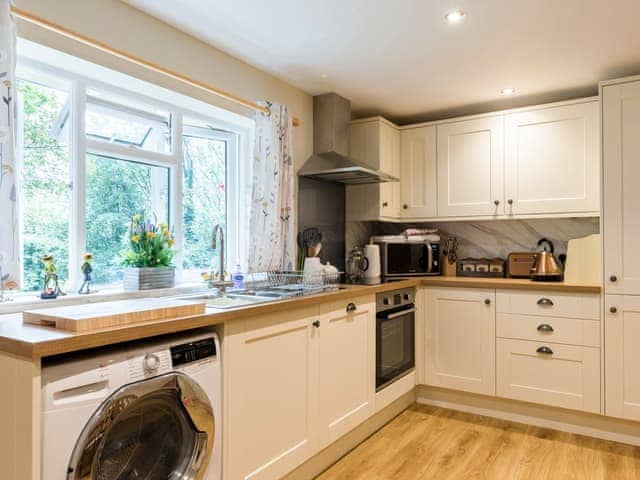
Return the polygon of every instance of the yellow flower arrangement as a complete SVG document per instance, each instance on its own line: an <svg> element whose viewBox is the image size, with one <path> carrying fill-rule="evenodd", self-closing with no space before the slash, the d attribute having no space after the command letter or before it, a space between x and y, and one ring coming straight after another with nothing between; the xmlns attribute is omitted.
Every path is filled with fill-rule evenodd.
<svg viewBox="0 0 640 480"><path fill-rule="evenodd" d="M170 266L175 252L172 247L175 243L173 233L167 224L163 222L155 224L148 220L141 214L136 214L132 216L129 226L129 249L123 253L123 265L133 267L166 267Z"/></svg>

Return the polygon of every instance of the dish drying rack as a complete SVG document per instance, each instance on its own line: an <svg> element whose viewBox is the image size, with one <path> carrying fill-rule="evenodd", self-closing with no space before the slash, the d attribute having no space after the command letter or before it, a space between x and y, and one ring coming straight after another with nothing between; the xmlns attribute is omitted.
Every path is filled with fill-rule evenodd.
<svg viewBox="0 0 640 480"><path fill-rule="evenodd" d="M301 271L269 271L267 272L262 272L246 274L244 282L246 287L251 289L270 288L276 288L296 292L307 293L327 290L338 287L341 278L342 272L318 272L305 274Z"/></svg>

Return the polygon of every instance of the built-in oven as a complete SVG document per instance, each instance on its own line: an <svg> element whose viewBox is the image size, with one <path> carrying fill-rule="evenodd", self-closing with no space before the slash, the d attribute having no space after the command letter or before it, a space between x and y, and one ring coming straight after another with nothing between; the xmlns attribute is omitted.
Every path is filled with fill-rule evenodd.
<svg viewBox="0 0 640 480"><path fill-rule="evenodd" d="M380 245L382 275L385 281L420 276L441 275L440 258L440 235L407 236L399 236L382 236L372 237L371 241Z"/></svg>
<svg viewBox="0 0 640 480"><path fill-rule="evenodd" d="M376 297L376 391L380 391L398 379L411 372L415 366L415 308L414 303L415 289L409 288L380 293Z"/></svg>

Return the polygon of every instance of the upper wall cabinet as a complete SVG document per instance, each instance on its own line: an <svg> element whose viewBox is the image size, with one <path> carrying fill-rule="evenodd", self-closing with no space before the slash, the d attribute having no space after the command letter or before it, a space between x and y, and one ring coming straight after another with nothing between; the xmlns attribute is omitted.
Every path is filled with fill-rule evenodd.
<svg viewBox="0 0 640 480"><path fill-rule="evenodd" d="M599 209L599 154L598 101L587 102L549 108L544 108L510 114L505 117L505 180L506 214L552 214L592 212L597 216Z"/></svg>
<svg viewBox="0 0 640 480"><path fill-rule="evenodd" d="M640 235L640 189L638 183L640 176L640 80L633 82L628 82L604 86L602 90L603 153L604 171L604 239L605 289L606 293L640 295L640 251L637 246Z"/></svg>
<svg viewBox="0 0 640 480"><path fill-rule="evenodd" d="M405 218L430 218L436 216L436 126L426 126L417 128L402 130L401 135L400 180L401 204L400 217Z"/></svg>
<svg viewBox="0 0 640 480"><path fill-rule="evenodd" d="M503 141L503 116L496 116L443 124L437 126L437 178L438 192L437 211L439 217L493 216L503 213L504 186L503 167L504 154Z"/></svg>
<svg viewBox="0 0 640 480"><path fill-rule="evenodd" d="M350 155L353 159L398 178L401 176L400 167L400 132L396 126L381 117L354 121L350 125ZM346 186L346 216L348 221L359 221L397 218L400 214L400 182L387 182L389 183Z"/></svg>

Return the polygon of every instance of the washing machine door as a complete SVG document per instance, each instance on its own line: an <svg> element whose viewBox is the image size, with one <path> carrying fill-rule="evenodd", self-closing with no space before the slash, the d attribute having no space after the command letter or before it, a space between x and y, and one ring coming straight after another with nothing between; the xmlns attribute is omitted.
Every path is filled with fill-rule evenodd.
<svg viewBox="0 0 640 480"><path fill-rule="evenodd" d="M212 407L204 391L193 379L179 372L173 372L124 386L107 398L95 412L83 430L73 450L67 473L67 480L199 480L203 478L210 458L214 442L214 419Z"/></svg>

